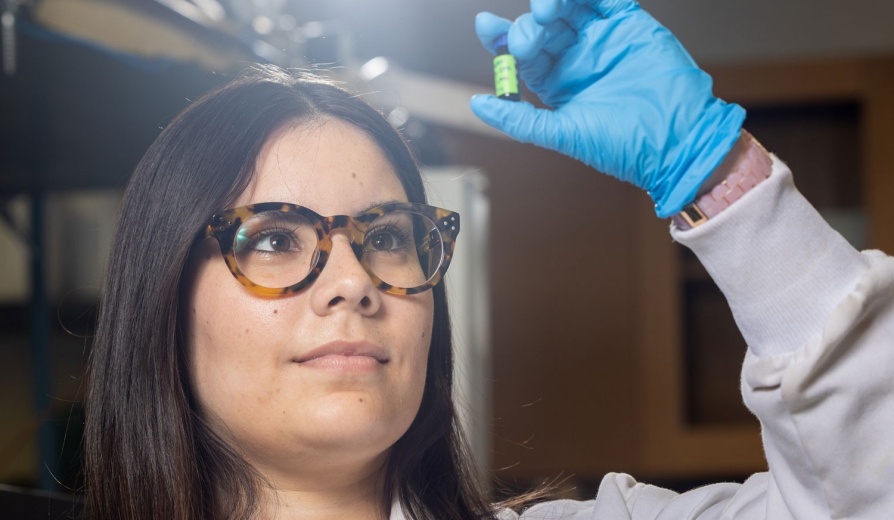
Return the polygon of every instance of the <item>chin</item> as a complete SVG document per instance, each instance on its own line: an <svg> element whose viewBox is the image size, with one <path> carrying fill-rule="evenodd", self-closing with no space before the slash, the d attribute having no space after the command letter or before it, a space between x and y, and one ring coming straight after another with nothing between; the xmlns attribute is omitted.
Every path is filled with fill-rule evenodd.
<svg viewBox="0 0 894 520"><path fill-rule="evenodd" d="M298 418L297 429L306 431L313 421L313 430L318 433L315 437L323 444L342 445L354 444L352 445L369 444L379 446L383 449L387 449L403 435L411 424L415 414L407 414L404 409L397 413L389 413L381 409L380 403L376 403L374 399L367 396L344 396L336 402L328 402L324 409L313 410L312 417Z"/></svg>

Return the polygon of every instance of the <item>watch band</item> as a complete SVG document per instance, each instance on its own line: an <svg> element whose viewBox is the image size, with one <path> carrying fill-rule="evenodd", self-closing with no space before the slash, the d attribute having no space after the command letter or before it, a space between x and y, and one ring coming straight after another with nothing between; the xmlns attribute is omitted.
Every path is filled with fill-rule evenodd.
<svg viewBox="0 0 894 520"><path fill-rule="evenodd" d="M733 170L723 181L691 203L686 205L680 213L672 216L673 223L679 230L688 230L703 224L720 213L770 175L772 168L772 161L764 148L755 140L751 138L742 159L735 166Z"/></svg>

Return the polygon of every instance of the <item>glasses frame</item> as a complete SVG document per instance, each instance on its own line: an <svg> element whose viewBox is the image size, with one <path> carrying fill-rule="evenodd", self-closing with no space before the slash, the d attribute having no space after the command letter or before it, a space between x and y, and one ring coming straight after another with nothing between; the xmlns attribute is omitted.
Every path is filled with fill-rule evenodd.
<svg viewBox="0 0 894 520"><path fill-rule="evenodd" d="M266 296L282 296L300 291L317 279L328 261L332 249L331 232L342 229L347 230L355 256L377 289L389 294L400 295L412 295L428 290L440 283L451 261L460 227L460 214L444 209L418 203L390 203L370 209L356 216L338 215L325 217L305 207L283 202L263 202L224 210L212 216L205 225L205 238L216 238L223 258L235 279L255 294ZM234 248L236 234L242 223L252 216L271 211L296 214L306 219L315 229L317 236L316 260L306 277L293 285L281 288L272 288L259 285L253 282L242 272L237 263ZM438 227L443 245L443 257L440 266L425 283L411 288L396 287L381 280L363 258L363 239L370 223L392 211L404 211L418 213L430 219Z"/></svg>

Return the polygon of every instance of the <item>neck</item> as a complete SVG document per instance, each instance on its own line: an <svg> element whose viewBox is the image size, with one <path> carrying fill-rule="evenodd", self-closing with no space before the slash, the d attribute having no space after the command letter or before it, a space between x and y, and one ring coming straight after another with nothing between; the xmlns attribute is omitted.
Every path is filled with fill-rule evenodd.
<svg viewBox="0 0 894 520"><path fill-rule="evenodd" d="M385 458L383 457L361 466L350 468L339 465L327 467L317 467L308 473L306 466L299 472L284 473L277 470L263 472L266 482L260 490L260 518L282 520L321 520L353 518L376 520L386 520L388 516L382 509L384 465Z"/></svg>

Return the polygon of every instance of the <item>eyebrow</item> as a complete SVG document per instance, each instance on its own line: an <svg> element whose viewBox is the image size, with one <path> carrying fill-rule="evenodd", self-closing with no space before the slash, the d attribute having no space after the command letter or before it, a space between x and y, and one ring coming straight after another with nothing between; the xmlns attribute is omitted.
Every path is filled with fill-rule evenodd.
<svg viewBox="0 0 894 520"><path fill-rule="evenodd" d="M395 199L388 200L376 201L357 212L355 212L353 216L358 216L365 213L374 208L389 204L396 203L404 203L408 202Z"/></svg>

